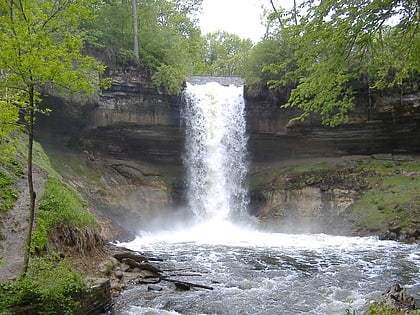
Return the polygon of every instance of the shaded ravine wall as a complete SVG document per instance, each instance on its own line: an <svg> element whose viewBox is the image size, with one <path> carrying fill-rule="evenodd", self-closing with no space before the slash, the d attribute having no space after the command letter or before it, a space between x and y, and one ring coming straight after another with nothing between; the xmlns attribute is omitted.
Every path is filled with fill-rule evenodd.
<svg viewBox="0 0 420 315"><path fill-rule="evenodd" d="M110 71L114 83L99 99L83 100L64 100L53 97L46 98L45 103L54 111L47 117L41 117L37 122L37 130L41 143L53 145L64 143L83 151L110 159L152 164L163 175L175 178L175 193L169 189L163 203L182 203L183 177L182 157L184 145L183 127L181 117L181 98L177 96L169 96L152 87L142 74L133 68ZM418 86L412 85L405 88L403 92L397 91L375 95L369 100L366 91L359 90L356 99L356 109L352 115L350 124L334 128L323 127L315 115L303 123L290 124L289 120L297 114L296 109L281 109L280 105L285 96L267 97L263 94L252 97L246 93L247 124L249 139L249 155L251 168L265 166L282 161L311 157L335 157L351 155L367 155L381 153L415 154L420 153L420 94ZM121 192L122 203L126 205L125 209L137 207L136 211L143 211L142 204L150 204L148 211L153 207L153 202L142 200L144 194L140 191L130 191L125 195ZM135 200L135 204L126 201L129 199ZM162 200L155 203L162 207Z"/></svg>

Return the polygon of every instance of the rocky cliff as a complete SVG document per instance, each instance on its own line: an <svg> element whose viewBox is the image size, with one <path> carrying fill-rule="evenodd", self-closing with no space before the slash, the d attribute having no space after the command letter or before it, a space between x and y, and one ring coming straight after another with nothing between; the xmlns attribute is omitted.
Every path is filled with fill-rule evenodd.
<svg viewBox="0 0 420 315"><path fill-rule="evenodd" d="M100 158L114 174L98 169L99 173L107 173L101 179L106 187L95 194L95 202L105 208L111 204L112 216L121 222L128 211L135 217L140 213L148 213L174 205L183 204L184 171L182 165L184 133L181 116L181 97L169 96L152 87L142 73L133 68L114 70L110 72L114 84L99 99L78 101L50 97L45 99L45 105L53 110L50 116L40 118L37 122L37 134L41 143L52 148L63 143L85 153L92 160ZM247 96L246 101L249 142L249 156L252 169L269 168L279 162L307 158L324 158L363 154L368 155L381 153L408 154L419 154L420 120L420 92L417 85L412 84L403 90L371 95L360 89L356 98L356 108L349 124L335 128L322 127L316 114L306 122L290 124L289 120L297 114L296 110L279 108L285 97L280 96L268 98ZM284 181L278 187L272 191L271 197L258 198L258 194L254 195L252 209L259 216L270 216L276 211L281 211L281 206L270 212L270 204L280 204L295 209L296 217L318 217L321 209L326 213L332 209L341 213L354 201L354 191L332 186L327 190L311 187L302 187L291 192ZM165 178L159 185L141 180L151 165L154 173L157 178ZM332 196L325 204L326 192ZM126 186L127 178L132 182ZM264 206L255 206L262 202Z"/></svg>

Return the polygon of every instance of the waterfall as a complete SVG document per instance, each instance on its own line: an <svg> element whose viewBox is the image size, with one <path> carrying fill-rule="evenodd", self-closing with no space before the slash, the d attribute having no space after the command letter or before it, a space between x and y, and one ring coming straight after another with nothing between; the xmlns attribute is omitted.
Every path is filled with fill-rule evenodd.
<svg viewBox="0 0 420 315"><path fill-rule="evenodd" d="M243 85L222 85L216 82L198 83L187 83L183 95L183 117L186 129L184 162L187 170L187 198L192 211L200 218L207 220L225 221L231 218L245 215L248 202L248 196L245 184L245 179L247 172L247 143L245 113L245 103L243 95Z"/></svg>

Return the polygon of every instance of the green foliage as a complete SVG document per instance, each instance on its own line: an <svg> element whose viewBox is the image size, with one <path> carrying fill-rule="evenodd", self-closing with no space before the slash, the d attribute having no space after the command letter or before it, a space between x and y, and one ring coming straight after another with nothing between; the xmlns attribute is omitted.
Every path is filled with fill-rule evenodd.
<svg viewBox="0 0 420 315"><path fill-rule="evenodd" d="M41 251L47 248L48 242L48 233L51 228L60 224L64 224L80 228L88 226L92 227L96 225L96 221L92 215L84 210L84 204L79 194L77 193L66 185L61 180L54 178L50 178L47 182L45 191L40 201L39 206L37 220L37 228L33 235L32 248Z"/></svg>
<svg viewBox="0 0 420 315"><path fill-rule="evenodd" d="M287 47L277 40L271 39L267 39L256 44L250 51L245 63L245 77L248 88L260 84L261 81L267 83L276 82L283 79L282 70L278 67L283 67L283 63L286 62L284 50Z"/></svg>
<svg viewBox="0 0 420 315"><path fill-rule="evenodd" d="M8 210L13 206L14 202L17 197L17 193L13 186L15 182L15 178L10 175L10 173L4 170L0 169L0 213Z"/></svg>
<svg viewBox="0 0 420 315"><path fill-rule="evenodd" d="M67 261L55 256L44 258L32 258L28 271L24 277L20 277L16 282L6 282L0 283L0 314L11 314L13 307L25 306L32 305L37 307L36 309L39 314L72 314L78 304L73 298L82 292L87 289L81 275L73 270L73 266Z"/></svg>
<svg viewBox="0 0 420 315"><path fill-rule="evenodd" d="M40 100L36 98L38 93L32 94L31 88L36 92L47 91L52 87L56 90L60 90L64 93L85 92L92 93L99 88L98 77L105 68L91 57L80 54L83 44L83 36L78 27L80 21L85 18L91 18L94 1L83 0L79 1L60 1L28 0L20 1L0 0L0 30L0 49L2 53L0 57L0 68L2 72L3 86L15 92L20 91L17 100L13 103L19 107L32 106L29 99L35 97L35 101Z"/></svg>
<svg viewBox="0 0 420 315"><path fill-rule="evenodd" d="M139 49L140 61L136 60L132 50L134 41L131 1L112 1L102 2L98 7L97 12L98 18L94 21L84 24L90 34L89 41L92 45L105 47L110 56L110 62L119 65L139 65L145 67L150 74L155 86L161 87L166 91L173 94L179 93L185 80L190 74L199 72L197 68L201 67L200 53L202 39L194 17L201 5L202 0L184 0L180 1L154 0L146 0L137 2Z"/></svg>
<svg viewBox="0 0 420 315"><path fill-rule="evenodd" d="M353 109L354 93L351 87L354 80L358 80L372 90L401 86L404 80L415 74L420 72L420 38L418 14L420 3L407 0L398 2L388 1L366 1L358 0L344 1L329 0L320 2L305 1L299 9L300 20L292 18L294 12L286 13L287 18L277 26L277 32L271 31L272 37L280 42L289 53L280 62L275 60L262 68L280 76L267 81L270 87L276 88L292 83L296 85L285 107L299 107L303 113L295 119L302 120L314 112L319 113L324 124L334 126L348 121L348 113Z"/></svg>
<svg viewBox="0 0 420 315"><path fill-rule="evenodd" d="M404 315L404 312L402 311L396 311L391 308L384 305L375 304L375 303L369 306L367 313L367 315ZM415 310L410 314L415 315L419 315L420 313L420 311L419 310Z"/></svg>
<svg viewBox="0 0 420 315"><path fill-rule="evenodd" d="M372 229L385 230L389 223L394 221L399 222L402 228L408 229L412 227L411 224L414 218L420 217L420 199L416 197L420 188L420 177L411 175L419 167L419 163L410 162L400 164L396 163L392 164L388 163L367 163L360 166L359 171L369 175L365 178L372 188L372 189L363 194L356 202L353 206L352 216L358 225Z"/></svg>
<svg viewBox="0 0 420 315"><path fill-rule="evenodd" d="M12 131L16 129L19 116L18 112L18 108L15 106L14 102L17 96L14 91L7 88L0 87L0 150L4 150L7 145L7 141Z"/></svg>
<svg viewBox="0 0 420 315"><path fill-rule="evenodd" d="M22 166L17 157L17 153L15 145L19 140L14 140L10 137L5 139L4 143L0 145L0 213L9 210L13 205L17 197L17 192L14 186L20 176L22 176L23 172Z"/></svg>
<svg viewBox="0 0 420 315"><path fill-rule="evenodd" d="M210 33L205 36L205 45L203 48L203 57L205 65L204 72L206 74L225 76L240 76L244 74L244 65L252 46L252 41L249 39L241 39L239 36L225 32L219 31L218 32Z"/></svg>

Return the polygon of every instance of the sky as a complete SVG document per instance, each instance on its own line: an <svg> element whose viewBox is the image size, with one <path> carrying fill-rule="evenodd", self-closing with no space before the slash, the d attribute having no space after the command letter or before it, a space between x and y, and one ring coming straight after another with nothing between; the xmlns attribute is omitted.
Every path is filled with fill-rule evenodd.
<svg viewBox="0 0 420 315"><path fill-rule="evenodd" d="M269 0L203 0L203 11L199 18L199 24L203 34L220 30L236 34L242 38L251 38L254 43L258 42L264 34L265 29L261 22L261 17L263 12L262 5L268 8L272 8ZM284 7L288 7L290 2L294 1L282 0L275 2L280 4Z"/></svg>

